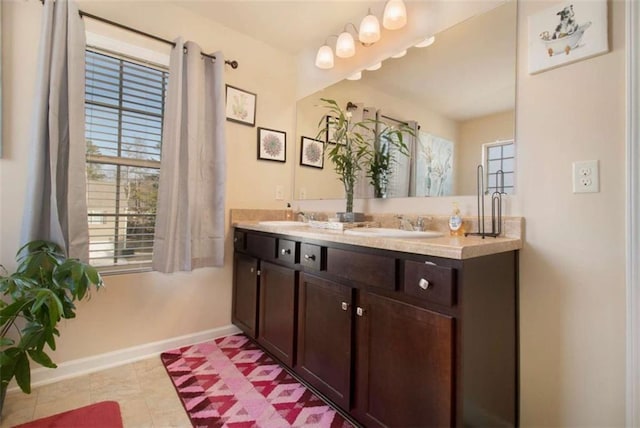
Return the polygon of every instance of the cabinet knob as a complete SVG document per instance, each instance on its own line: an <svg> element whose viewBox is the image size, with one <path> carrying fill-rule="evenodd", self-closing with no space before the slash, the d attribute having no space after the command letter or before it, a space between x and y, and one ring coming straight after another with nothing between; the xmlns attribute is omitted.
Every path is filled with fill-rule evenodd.
<svg viewBox="0 0 640 428"><path fill-rule="evenodd" d="M347 311L348 310L349 304L346 302L341 302L341 308L343 311Z"/></svg>
<svg viewBox="0 0 640 428"><path fill-rule="evenodd" d="M250 272L253 273L254 273L255 269L252 267L251 269L250 267Z"/></svg>
<svg viewBox="0 0 640 428"><path fill-rule="evenodd" d="M362 307L357 307L356 310L356 314L361 317L364 316L365 312L366 312L365 309L361 308Z"/></svg>
<svg viewBox="0 0 640 428"><path fill-rule="evenodd" d="M291 254L291 250L289 249L284 249L284 247L281 251L282 256L283 255L286 255Z"/></svg>
<svg viewBox="0 0 640 428"><path fill-rule="evenodd" d="M418 285L420 285L418 286L424 290L427 290L430 286L431 285L429 281L423 278L421 278Z"/></svg>
<svg viewBox="0 0 640 428"><path fill-rule="evenodd" d="M307 260L315 261L316 257L315 254L310 254L312 255L305 254L304 257Z"/></svg>
<svg viewBox="0 0 640 428"><path fill-rule="evenodd" d="M234 243L238 242L238 238L236 237L235 236L233 241Z"/></svg>

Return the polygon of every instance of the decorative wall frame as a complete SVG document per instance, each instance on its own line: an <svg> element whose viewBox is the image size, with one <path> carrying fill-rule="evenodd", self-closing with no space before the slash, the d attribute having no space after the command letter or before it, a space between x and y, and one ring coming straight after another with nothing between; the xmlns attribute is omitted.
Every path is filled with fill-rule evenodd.
<svg viewBox="0 0 640 428"><path fill-rule="evenodd" d="M580 1L576 0L555 5L529 17L528 39L529 73L533 74L608 52L607 0Z"/></svg>
<svg viewBox="0 0 640 428"><path fill-rule="evenodd" d="M324 141L302 136L301 138L300 165L323 169L324 161Z"/></svg>
<svg viewBox="0 0 640 428"><path fill-rule="evenodd" d="M258 127L257 134L257 158L261 160L265 160L281 162L286 162L286 132L266 128Z"/></svg>
<svg viewBox="0 0 640 428"><path fill-rule="evenodd" d="M239 88L230 85L226 85L226 120L249 126L255 126L256 111L257 95Z"/></svg>
<svg viewBox="0 0 640 428"><path fill-rule="evenodd" d="M335 137L335 133L336 131L338 118L330 115L327 115L325 119L326 121L326 132L325 141L330 144L336 144L337 140Z"/></svg>

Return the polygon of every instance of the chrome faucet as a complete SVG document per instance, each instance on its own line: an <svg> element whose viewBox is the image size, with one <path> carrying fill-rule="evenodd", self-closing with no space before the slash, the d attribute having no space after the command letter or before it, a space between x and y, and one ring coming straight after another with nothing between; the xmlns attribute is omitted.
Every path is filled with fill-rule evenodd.
<svg viewBox="0 0 640 428"><path fill-rule="evenodd" d="M425 220L422 216L417 216L415 224L414 224L408 219L402 215L398 215L396 218L400 220L399 229L403 230L412 231L421 231L425 230Z"/></svg>
<svg viewBox="0 0 640 428"><path fill-rule="evenodd" d="M413 231L414 229L413 224L408 219L401 215L396 216L398 217L396 218L400 220L399 228L402 230Z"/></svg>
<svg viewBox="0 0 640 428"><path fill-rule="evenodd" d="M315 220L315 214L313 213L306 214L303 212L298 212L298 220L304 222L308 222L311 220Z"/></svg>

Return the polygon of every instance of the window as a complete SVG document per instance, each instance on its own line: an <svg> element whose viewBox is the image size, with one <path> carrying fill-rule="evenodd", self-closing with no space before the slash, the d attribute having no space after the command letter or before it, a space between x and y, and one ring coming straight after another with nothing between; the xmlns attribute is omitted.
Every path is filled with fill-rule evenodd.
<svg viewBox="0 0 640 428"><path fill-rule="evenodd" d="M492 143L483 144L483 163L486 175L487 183L487 193L491 194L496 191L501 191L508 194L515 194L515 145L513 139L506 141L499 141ZM498 171L504 172L504 182L499 178Z"/></svg>
<svg viewBox="0 0 640 428"><path fill-rule="evenodd" d="M153 245L161 150L163 111L168 74L166 70L139 64L133 61L88 49L86 53L86 89L85 100L87 156L87 196L90 243L90 262L105 272L136 270L150 267Z"/></svg>

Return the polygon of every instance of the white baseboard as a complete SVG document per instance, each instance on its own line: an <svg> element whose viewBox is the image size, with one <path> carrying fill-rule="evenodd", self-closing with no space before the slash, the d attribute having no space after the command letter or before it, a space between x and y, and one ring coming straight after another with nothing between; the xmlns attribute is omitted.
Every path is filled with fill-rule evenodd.
<svg viewBox="0 0 640 428"><path fill-rule="evenodd" d="M70 361L59 364L56 369L40 368L31 371L31 386L35 387L78 376L133 362L154 356L166 351L184 346L202 342L229 335L240 333L239 329L233 325L228 325L222 327L160 341L154 342L94 356ZM18 388L14 381L10 386L9 392Z"/></svg>

